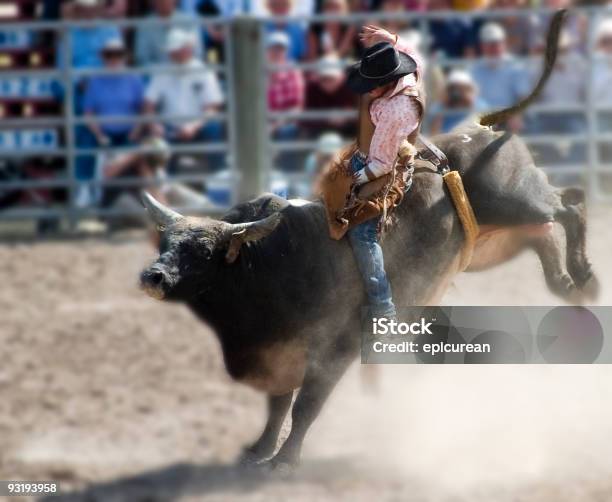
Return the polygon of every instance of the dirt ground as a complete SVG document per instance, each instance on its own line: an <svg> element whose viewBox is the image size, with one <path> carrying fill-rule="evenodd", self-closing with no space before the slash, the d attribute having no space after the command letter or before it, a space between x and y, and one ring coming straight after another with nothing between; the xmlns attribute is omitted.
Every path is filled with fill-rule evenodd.
<svg viewBox="0 0 612 502"><path fill-rule="evenodd" d="M506 502L612 501L612 369L604 366L380 367L376 393L365 386L359 366L354 364L306 439L303 464L289 479L233 466L241 447L258 435L264 419L264 397L230 381L223 369L219 348L213 334L182 306L161 304L144 296L136 286L139 272L155 255L142 237L130 235L110 239L0 245L0 479L59 480L65 493L60 501L138 502L219 500L266 501L370 500L440 502ZM558 300L547 292L537 258L527 254L491 272L460 276L444 301L448 304L557 304ZM600 304L612 305L611 207L597 207L591 213L589 252L604 286Z"/></svg>

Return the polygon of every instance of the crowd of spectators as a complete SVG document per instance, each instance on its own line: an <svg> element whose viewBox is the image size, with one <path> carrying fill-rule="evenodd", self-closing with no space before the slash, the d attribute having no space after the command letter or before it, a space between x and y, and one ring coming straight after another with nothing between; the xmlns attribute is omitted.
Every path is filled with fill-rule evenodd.
<svg viewBox="0 0 612 502"><path fill-rule="evenodd" d="M550 15L529 9L535 7L563 8L569 0L539 0L536 4L521 0L157 0L144 1L126 0L43 0L43 18L85 21L139 17L151 22L136 29L108 24L83 24L70 27L65 37L55 37L57 67L69 64L75 69L115 69L125 67L146 68L146 74L105 73L100 75L74 76L74 112L87 119L76 131L77 147L87 149L129 146L158 137L172 144L220 142L227 138L225 123L217 116L226 109L228 89L225 75L208 66L223 62L227 46L223 26L197 23L199 17L218 17L222 20L248 12L263 17L267 62L274 66L268 73L268 109L273 112L288 112L288 116L270 119L270 136L278 142L327 138L323 143L328 150L331 137L349 139L356 134L356 98L346 87L344 67L359 58L363 50L358 35L370 12L383 12L389 16L377 23L418 45L426 55L427 67L428 108L425 129L428 133L447 132L475 112L508 106L530 91L538 77ZM580 106L586 100L585 55L588 24L582 15L572 15L563 30L556 70L539 103L553 107ZM585 130L584 115L575 111L540 111L508 125L513 129L527 134L568 134ZM612 66L608 59L597 59L593 66L596 102L604 104L611 102ZM83 182L95 178L99 158L92 154L80 154L76 164L76 177ZM598 52L612 57L612 19L600 21L596 35ZM576 147L560 153L554 148L540 152L551 161L579 161L584 151ZM200 165L213 172L226 166L226 155L209 154ZM440 18L408 20L401 14L444 11ZM297 156L288 154L277 158L278 168L295 168ZM497 18L480 14L488 9L512 9L512 13ZM334 110L330 115L298 118L290 112L320 112ZM447 17L450 10L474 11L474 16ZM612 115L601 116L602 127L612 131ZM90 204L96 194L82 192L82 205ZM337 16L311 22L306 17L319 14ZM340 20L350 14L361 14L360 22ZM296 63L311 63L305 70L292 64ZM103 120L111 115L124 117L113 121ZM284 21L277 16L295 16ZM62 60L69 53L71 61Z"/></svg>

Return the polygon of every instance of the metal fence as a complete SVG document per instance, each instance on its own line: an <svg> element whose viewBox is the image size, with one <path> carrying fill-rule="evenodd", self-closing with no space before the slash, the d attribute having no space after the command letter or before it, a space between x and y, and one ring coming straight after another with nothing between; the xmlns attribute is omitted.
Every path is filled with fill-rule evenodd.
<svg viewBox="0 0 612 502"><path fill-rule="evenodd" d="M271 20L242 17L234 19L208 18L194 19L192 23L202 27L217 26L223 29L226 46L224 64L207 64L207 68L224 76L227 100L226 110L209 118L226 123L226 140L219 143L199 143L172 145L172 152L186 154L220 153L226 155L228 174L225 179L231 189L230 204L270 187L273 157L280 152L312 152L316 147L316 141L273 141L268 130L270 120L300 120L356 115L345 110L308 111L276 113L268 112L266 101L267 72L277 69L266 64L265 53L266 24ZM57 49L62 51L63 66L52 70L22 70L0 71L0 85L4 85L12 79L50 78L59 81L64 91L62 117L5 119L0 122L0 131L29 130L46 127L63 130L63 143L49 150L15 149L0 145L0 158L53 157L64 159L65 170L63 175L48 179L0 181L0 191L58 188L67 190L68 198L66 204L49 207L12 208L0 211L0 219L59 217L74 222L86 217L123 215L126 211L95 207L77 207L75 194L82 182L75 177L75 162L79 156L115 152L145 151L142 147L106 148L83 148L78 146L75 136L76 127L87 125L88 119L75 113L74 102L74 82L94 75L119 74L157 75L185 70L170 66L147 68L128 67L119 71L104 69L78 69L71 66L73 51L70 33L72 28L110 25L125 29L168 25L174 23L151 19L128 19L119 21L42 22L5 24L0 27L2 32L44 31L57 33L61 41ZM594 98L594 64L600 56L596 52L596 27L603 16L612 14L608 8L580 8L572 14L585 16L588 28L584 55L588 63L586 102L556 106L534 105L529 112L576 113L583 117L586 127L584 132L560 136L547 134L530 135L525 138L529 146L568 144L582 144L586 149L585 163L541 166L550 173L564 173L581 176L593 200L609 197L601 188L602 175L612 175L612 167L600 158L600 148L612 139L612 134L600 129L600 114L612 112L612 107L601 106ZM473 12L439 11L424 13L408 13L399 17L403 21L416 23L424 39L428 38L428 21L467 17L473 19L501 19L507 16L526 16L550 14L550 10L534 10ZM336 20L349 24L399 19L397 15L367 13L341 17L328 16L296 17L273 20L278 23L289 22L309 23ZM197 119L201 116L194 109L194 116L186 117L157 116L99 117L97 123L142 122ZM140 186L163 181L139 178L90 180L91 185L103 187L115 186L126 187ZM212 175L196 172L192 174L173 176L163 182L197 183L202 185L211 180ZM435 60L442 68L469 67L474 61L470 59L442 59ZM205 207L186 207L177 209L190 212L221 212L227 207L210 205ZM290 63L306 71L317 68L317 63ZM300 178L299 170L288 179Z"/></svg>
<svg viewBox="0 0 612 502"><path fill-rule="evenodd" d="M30 148L17 148L3 136L0 148L0 159L63 158L64 170L54 177L43 179L0 180L0 191L16 190L65 189L68 195L66 204L55 204L51 207L20 207L0 210L0 219L45 218L67 218L72 224L83 218L102 216L124 216L130 210L95 207L77 207L75 190L84 185L95 187L143 187L165 183L206 183L213 175L199 172L172 176L165 178L133 178L77 180L75 169L77 159L87 156L132 153L157 153L155 148L137 145L121 147L79 147L75 132L78 127L84 127L93 121L100 125L123 123L135 124L164 123L202 119L202 113L194 109L193 115L185 116L151 114L136 116L108 116L92 118L77 114L75 110L75 93L78 82L89 77L105 75L139 75L145 77L167 74L181 74L203 72L201 68L188 69L169 64L141 68L128 66L119 69L101 68L74 68L72 64L73 50L71 30L78 28L113 26L125 31L143 28L220 26L223 30L229 49L224 65L207 63L205 69L224 76L227 104L225 112L207 115L207 119L226 123L226 140L219 142L195 142L169 145L172 154L203 154L218 153L226 155L229 174L226 180L230 189L230 203L235 203L238 198L237 189L239 177L235 162L230 154L235 148L233 89L230 23L221 19L199 19L188 22L151 19L126 19L118 21L36 22L1 24L0 29L3 33L48 32L56 33L58 57L63 63L51 69L0 70L0 89L10 90L13 84L23 84L28 81L51 80L59 85L62 91L62 115L53 117L0 119L0 133L13 133L17 143L23 132L60 131L61 141L56 139L50 147L30 145ZM206 212L211 213L223 211L227 207L212 205L179 208L188 212Z"/></svg>

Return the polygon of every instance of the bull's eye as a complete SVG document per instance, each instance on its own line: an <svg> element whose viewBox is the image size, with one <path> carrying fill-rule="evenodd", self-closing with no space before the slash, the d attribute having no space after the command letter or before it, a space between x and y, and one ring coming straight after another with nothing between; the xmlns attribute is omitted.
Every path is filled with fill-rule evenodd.
<svg viewBox="0 0 612 502"><path fill-rule="evenodd" d="M205 247L203 251L204 258L207 260L210 260L212 257L212 251L207 247Z"/></svg>

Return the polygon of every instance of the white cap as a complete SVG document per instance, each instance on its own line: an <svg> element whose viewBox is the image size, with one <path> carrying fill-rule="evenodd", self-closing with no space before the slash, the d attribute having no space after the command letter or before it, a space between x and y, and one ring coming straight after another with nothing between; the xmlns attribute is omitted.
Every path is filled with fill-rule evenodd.
<svg viewBox="0 0 612 502"><path fill-rule="evenodd" d="M343 145L343 141L342 137L338 134L334 132L328 132L321 135L318 140L316 150L320 153L328 155L332 155L336 153L341 149Z"/></svg>
<svg viewBox="0 0 612 502"><path fill-rule="evenodd" d="M468 86L475 87L475 83L471 75L467 71L459 69L453 69L449 74L446 81L448 85L464 85Z"/></svg>
<svg viewBox="0 0 612 502"><path fill-rule="evenodd" d="M337 55L333 54L329 54L321 58L320 57L317 67L317 74L321 77L341 77L344 73L343 69L342 69L340 60Z"/></svg>
<svg viewBox="0 0 612 502"><path fill-rule="evenodd" d="M567 29L561 31L559 40L558 44L559 48L563 49L567 49L573 46L574 42L574 39L572 35Z"/></svg>
<svg viewBox="0 0 612 502"><path fill-rule="evenodd" d="M102 48L103 51L124 51L125 49L125 45L122 39L120 38L111 38L105 42Z"/></svg>
<svg viewBox="0 0 612 502"><path fill-rule="evenodd" d="M181 49L188 45L190 46L194 46L196 42L193 33L179 28L174 28L167 34L166 45L166 52L173 52Z"/></svg>
<svg viewBox="0 0 612 502"><path fill-rule="evenodd" d="M612 36L612 18L605 18L600 23L597 28L597 41L605 37Z"/></svg>
<svg viewBox="0 0 612 502"><path fill-rule="evenodd" d="M400 33L400 37L409 47L413 47L418 50L422 50L423 41L423 37L420 31L413 29L409 29Z"/></svg>
<svg viewBox="0 0 612 502"><path fill-rule="evenodd" d="M85 7L94 7L98 5L99 4L99 0L73 0L73 3L80 6Z"/></svg>
<svg viewBox="0 0 612 502"><path fill-rule="evenodd" d="M286 48L290 47L290 41L289 36L285 33L281 31L275 31L268 36L266 42L266 47L278 46L282 46Z"/></svg>
<svg viewBox="0 0 612 502"><path fill-rule="evenodd" d="M479 33L479 37L480 41L485 43L492 42L501 42L506 40L506 34L504 29L499 23L489 22L482 26Z"/></svg>

